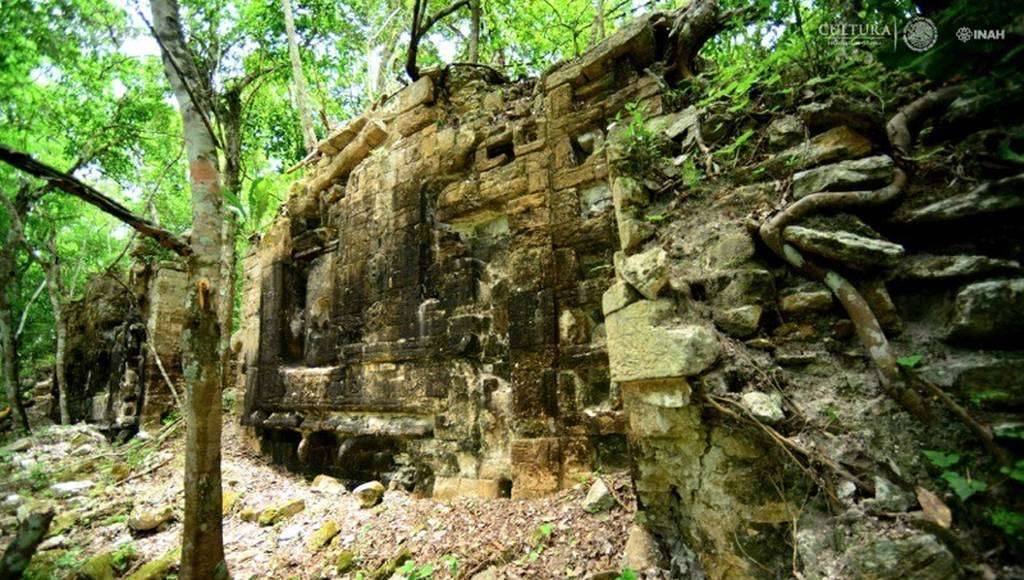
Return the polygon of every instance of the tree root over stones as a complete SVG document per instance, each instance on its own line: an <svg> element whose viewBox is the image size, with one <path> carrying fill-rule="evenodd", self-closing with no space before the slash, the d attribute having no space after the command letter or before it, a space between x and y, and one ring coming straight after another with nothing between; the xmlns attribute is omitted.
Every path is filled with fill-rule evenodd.
<svg viewBox="0 0 1024 580"><path fill-rule="evenodd" d="M873 495L875 491L874 486L871 482L852 473L840 464L823 454L811 448L806 447L752 416L740 403L728 398L704 393L702 397L703 401L718 412L739 422L754 425L785 452L793 461L814 483L824 491L833 505L839 505L839 500L835 493L834 487L830 481L822 477L812 466L820 465L839 478L851 481L855 486L866 494Z"/></svg>
<svg viewBox="0 0 1024 580"><path fill-rule="evenodd" d="M841 303L854 325L857 334L875 367L883 390L911 414L923 421L929 421L933 418L925 402L911 384L923 386L978 436L987 450L1002 464L1010 460L1008 454L995 443L991 429L980 423L938 387L920 378L912 381L906 380L897 363L895 354L871 308L857 289L838 272L823 267L807 259L792 245L784 242L782 235L787 225L812 215L858 208L886 206L899 201L909 180L912 130L925 119L939 113L963 92L963 85L955 85L930 92L909 104L891 118L886 127L895 163L893 179L887 186L872 191L826 192L811 194L790 205L760 225L759 234L766 245L796 271L806 277L826 284Z"/></svg>

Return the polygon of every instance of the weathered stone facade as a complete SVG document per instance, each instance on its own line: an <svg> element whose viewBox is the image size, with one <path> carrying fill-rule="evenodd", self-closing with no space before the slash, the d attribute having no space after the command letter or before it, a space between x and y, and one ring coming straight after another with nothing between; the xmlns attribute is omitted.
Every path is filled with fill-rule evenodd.
<svg viewBox="0 0 1024 580"><path fill-rule="evenodd" d="M625 29L571 70L558 71L539 83L491 84L483 71L461 67L429 74L325 140L319 164L294 189L285 213L275 222L247 263L247 313L259 312L259 324L246 323L246 421L259 429L267 445L293 448L280 454L328 453L330 466L344 473L373 437L396 452L392 460L427 474L440 494L494 495L510 484L512 497L532 497L562 488L603 460L621 463L625 456L625 419L609 377L601 297L613 281L612 258L619 245L604 146L605 130L627 102L642 101L655 113L660 112L660 85L641 71L655 60L652 20L644 19Z"/></svg>
<svg viewBox="0 0 1024 580"><path fill-rule="evenodd" d="M71 417L76 421L85 420L114 435L121 434L131 435L143 425L158 426L162 418L176 406L163 373L181 390L181 370L180 337L184 322L186 275L176 262L152 262L152 258L139 251L135 257L127 285L109 277L97 277L89 283L82 298L69 304L67 313L69 341L66 356L66 369ZM59 419L57 390L54 385L51 414L55 420ZM163 367L162 372L157 362L157 356Z"/></svg>
<svg viewBox="0 0 1024 580"><path fill-rule="evenodd" d="M294 187L283 211L246 261L242 345L245 400L242 417L269 456L292 467L358 480L386 478L444 499L461 496L530 498L556 491L601 465L630 465L639 502L674 574L731 578L788 576L798 564L805 577L956 577L960 567L938 536L865 515L919 485L934 487L919 450L972 441L958 422L921 425L880 392L873 366L829 287L800 277L761 242L756 225L791 200L821 191L877 187L890 180L893 166L878 118L843 100L785 104L791 114L762 122L717 111L705 120L705 140L714 144L729 123L765 134L765 150L724 174L708 171L694 184L661 187L624 171L620 114L633 102L643 111L648 130L662 135L681 156L662 160L661 176L674 180L693 156L702 113L686 105L661 76L668 22L657 14L638 19L578 59L557 66L538 80L504 85L476 68L452 67L430 73L324 140L315 166ZM851 214L818 216L784 230L784 242L853 278L900 354L928 353L906 364L963 400L998 385L1001 398L981 398L985 419L998 424L1019 411L1021 383L1021 230L1006 219L1019 214L1019 175L961 192L933 173L910 188L903 203L875 228ZM949 249L926 225L950 222L972 236ZM917 555L908 568L887 564L879 553ZM886 477L846 479L865 464ZM831 515L840 509L857 511L856 525ZM822 456L841 468L818 476Z"/></svg>

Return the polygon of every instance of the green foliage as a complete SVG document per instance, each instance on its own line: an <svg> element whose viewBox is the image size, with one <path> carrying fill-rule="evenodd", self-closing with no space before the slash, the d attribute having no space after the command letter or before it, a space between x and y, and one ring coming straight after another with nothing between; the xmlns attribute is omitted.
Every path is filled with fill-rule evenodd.
<svg viewBox="0 0 1024 580"><path fill-rule="evenodd" d="M950 471L946 471L942 473L941 478L946 481L955 494L959 497L961 501L965 501L977 493L987 490L988 486L985 482L965 477L956 472Z"/></svg>
<svg viewBox="0 0 1024 580"><path fill-rule="evenodd" d="M428 563L421 566L416 564L413 560L407 560L395 570L409 580L425 580L433 577L435 570L435 565Z"/></svg>
<svg viewBox="0 0 1024 580"><path fill-rule="evenodd" d="M1006 391L998 389L989 389L985 390L971 392L969 396L971 403L975 406L980 406L989 401L997 401L1005 399L1010 395Z"/></svg>
<svg viewBox="0 0 1024 580"><path fill-rule="evenodd" d="M448 570L450 574L454 577L458 577L459 559L454 555L450 554L446 554L440 557L440 561Z"/></svg>
<svg viewBox="0 0 1024 580"><path fill-rule="evenodd" d="M127 542L120 547L113 553L112 562L115 568L122 573L126 571L130 566L139 556L138 551L133 542Z"/></svg>
<svg viewBox="0 0 1024 580"><path fill-rule="evenodd" d="M618 576L617 575L617 580L637 580L638 577L635 571L629 568L624 568L626 569L621 570Z"/></svg>
<svg viewBox="0 0 1024 580"><path fill-rule="evenodd" d="M923 359L923 355L919 354L915 354L909 356L897 358L896 363L903 367L908 369L912 369L918 366Z"/></svg>
<svg viewBox="0 0 1024 580"><path fill-rule="evenodd" d="M535 533L535 541L542 541L546 539L552 535L554 530L554 525L550 523L541 523L538 527Z"/></svg>
<svg viewBox="0 0 1024 580"><path fill-rule="evenodd" d="M1017 460L1013 466L1006 466L1001 468L1001 473L1020 483L1024 483L1024 460Z"/></svg>
<svg viewBox="0 0 1024 580"><path fill-rule="evenodd" d="M28 482L33 491L37 491L48 488L51 484L51 479L49 474L44 470L40 464L34 464L29 472L28 478Z"/></svg>
<svg viewBox="0 0 1024 580"><path fill-rule="evenodd" d="M1001 508L989 511L989 520L996 526L1007 536L1020 540L1024 540L1024 514Z"/></svg>
<svg viewBox="0 0 1024 580"><path fill-rule="evenodd" d="M994 430L996 436L1001 438L1012 439L1024 439L1024 424L1012 424L1010 425L1000 425L995 427Z"/></svg>
<svg viewBox="0 0 1024 580"><path fill-rule="evenodd" d="M935 466L944 469L952 466L956 464L960 461L961 457L958 453L947 453L939 451L930 450L926 450L921 453Z"/></svg>
<svg viewBox="0 0 1024 580"><path fill-rule="evenodd" d="M661 133L651 128L647 122L645 111L642 106L634 102L626 105L624 109L625 116L620 112L616 117L616 122L623 128L617 135L615 145L618 149L619 157L616 162L618 169L624 174L639 178L649 175L663 160L665 156L666 141Z"/></svg>

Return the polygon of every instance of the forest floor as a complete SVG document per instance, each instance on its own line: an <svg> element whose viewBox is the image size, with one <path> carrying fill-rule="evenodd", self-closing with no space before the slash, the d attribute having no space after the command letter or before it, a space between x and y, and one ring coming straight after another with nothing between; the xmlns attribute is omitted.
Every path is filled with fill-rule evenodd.
<svg viewBox="0 0 1024 580"><path fill-rule="evenodd" d="M388 490L379 506L362 510L352 492L316 488L304 478L273 465L252 450L234 420L226 420L223 441L223 475L225 495L224 541L227 562L233 578L391 578L422 578L471 577L479 573L481 578L618 577L618 567L636 506L628 478L621 474L602 476L620 500L611 510L593 514L582 508L590 483L584 482L553 496L536 500L458 500L443 502L415 497L401 490ZM0 441L0 547L9 543L20 515L49 506L57 512L49 536L33 560L28 578L90 577L81 573L91 567L111 568L115 577L154 578L172 577L182 528L183 490L183 426L178 421L160 432L123 445L110 445L97 431L82 425L37 427L32 437ZM304 502L303 510L267 526L251 520L268 508L284 506L297 500ZM320 549L309 545L316 534L332 539ZM148 533L131 529L133 525L143 528L160 523Z"/></svg>

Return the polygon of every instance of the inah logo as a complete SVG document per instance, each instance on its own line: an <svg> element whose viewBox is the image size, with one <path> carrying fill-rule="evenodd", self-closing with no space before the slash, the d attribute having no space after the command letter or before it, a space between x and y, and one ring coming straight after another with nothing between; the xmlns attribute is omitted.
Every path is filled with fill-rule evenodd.
<svg viewBox="0 0 1024 580"><path fill-rule="evenodd" d="M936 26L930 19L923 17L914 17L909 21L904 29L903 39L908 48L917 52L922 52L931 48L935 43L937 39L938 33Z"/></svg>
<svg viewBox="0 0 1024 580"><path fill-rule="evenodd" d="M957 30L956 36L961 42L966 43L972 40L1005 40L1005 30L1001 29L975 29L965 26Z"/></svg>

